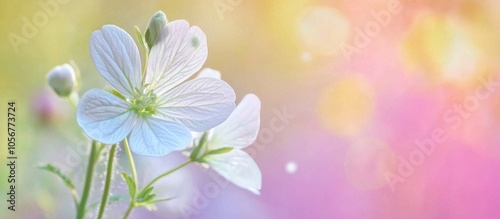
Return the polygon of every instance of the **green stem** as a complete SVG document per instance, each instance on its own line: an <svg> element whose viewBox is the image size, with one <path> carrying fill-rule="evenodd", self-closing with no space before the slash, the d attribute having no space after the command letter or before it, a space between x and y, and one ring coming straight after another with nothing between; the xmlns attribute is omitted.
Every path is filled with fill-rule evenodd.
<svg viewBox="0 0 500 219"><path fill-rule="evenodd" d="M130 203L130 204L127 210L125 215L124 215L123 219L127 219L131 213L134 207L135 207L134 203Z"/></svg>
<svg viewBox="0 0 500 219"><path fill-rule="evenodd" d="M114 144L111 148L111 149L108 156L108 160L106 177L104 189L102 197L98 215L98 219L101 219L105 211L105 210L108 200L110 186L113 173L113 165L117 144Z"/></svg>
<svg viewBox="0 0 500 219"><path fill-rule="evenodd" d="M68 97L67 96L68 100L72 105L72 106L76 108L78 106L79 98L78 93L75 91L73 91Z"/></svg>
<svg viewBox="0 0 500 219"><path fill-rule="evenodd" d="M132 177L136 186L136 190L137 192L138 182L137 175L135 166L132 154L127 138L126 137L123 141L125 149L128 159L130 167L132 173Z"/></svg>
<svg viewBox="0 0 500 219"><path fill-rule="evenodd" d="M143 75L144 78L145 76L145 74L147 69L147 65L149 57L149 51L146 51L145 54L145 62L142 75Z"/></svg>
<svg viewBox="0 0 500 219"><path fill-rule="evenodd" d="M149 52L147 48L145 48L144 54L145 54L144 58L145 58L144 66L142 70L142 84L146 83L145 82L145 78L146 78L145 76L147 68L147 65L149 57Z"/></svg>
<svg viewBox="0 0 500 219"><path fill-rule="evenodd" d="M78 206L77 211L77 219L83 219L85 215L86 211L86 204L88 200L90 193L92 182L94 170L95 170L96 162L98 160L100 153L99 144L97 141L93 141L92 144L90 153L88 163L85 181L82 197Z"/></svg>
<svg viewBox="0 0 500 219"><path fill-rule="evenodd" d="M132 154L127 138L125 138L123 142L128 159L130 167L132 173L132 177L135 184L135 190L134 194L137 194L138 186L138 182L136 170L135 165ZM135 206L135 197L130 197L130 203L126 213L124 217L124 219L128 218L131 212Z"/></svg>
<svg viewBox="0 0 500 219"><path fill-rule="evenodd" d="M140 195L142 193L148 188L152 186L155 182L166 176L170 175L172 173L193 162L192 160L189 160L187 161L173 169L170 170L160 175L154 179L144 187L143 188L138 194Z"/></svg>

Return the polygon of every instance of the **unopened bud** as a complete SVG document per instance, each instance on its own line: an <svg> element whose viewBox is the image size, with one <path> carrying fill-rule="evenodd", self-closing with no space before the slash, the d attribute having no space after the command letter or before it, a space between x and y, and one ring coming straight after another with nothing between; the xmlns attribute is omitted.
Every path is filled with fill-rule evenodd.
<svg viewBox="0 0 500 219"><path fill-rule="evenodd" d="M145 35L145 40L150 50L156 42L158 37L163 29L166 25L167 24L167 20L166 15L161 11L159 11L154 14L149 22Z"/></svg>
<svg viewBox="0 0 500 219"><path fill-rule="evenodd" d="M47 78L48 83L57 94L62 97L66 97L70 95L73 91L75 87L76 83L76 77L75 72L72 66L68 64L64 64L55 67L48 73Z"/></svg>

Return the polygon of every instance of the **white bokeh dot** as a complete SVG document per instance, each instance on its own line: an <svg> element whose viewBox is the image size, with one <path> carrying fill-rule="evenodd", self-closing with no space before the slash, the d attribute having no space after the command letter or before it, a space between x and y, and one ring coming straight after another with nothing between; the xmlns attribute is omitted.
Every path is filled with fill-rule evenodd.
<svg viewBox="0 0 500 219"><path fill-rule="evenodd" d="M291 161L287 163L285 167L287 173L292 174L296 172L298 168L298 166L296 162Z"/></svg>

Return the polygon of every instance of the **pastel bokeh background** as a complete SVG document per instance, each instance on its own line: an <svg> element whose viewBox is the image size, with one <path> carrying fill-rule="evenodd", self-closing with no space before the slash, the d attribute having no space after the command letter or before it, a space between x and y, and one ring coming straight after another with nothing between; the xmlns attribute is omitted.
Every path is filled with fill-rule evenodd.
<svg viewBox="0 0 500 219"><path fill-rule="evenodd" d="M75 109L66 101L59 99L46 85L45 76L53 67L73 60L79 67L81 74L81 94L91 88L108 86L93 66L88 47L91 33L105 24L116 24L131 34L135 25L144 30L151 15L158 10L164 11L169 20L184 19L204 30L208 40L209 54L205 67L221 70L223 79L235 88L238 101L247 93L255 93L262 101L261 130L256 143L247 149L261 169L263 176L261 195L255 195L225 182L211 171L194 164L166 179L158 190L165 197L178 197L167 204L157 204L157 211L135 210L131 218L498 218L500 201L500 98L498 90L500 86L500 1L442 0L297 1L196 0L176 1L105 1L41 0L3 2L0 14L1 57L0 110L4 124L8 100L16 101L18 108L18 211L8 214L4 200L7 188L5 160L6 124L1 125L2 140L0 182L1 199L0 218L72 218L75 211L70 195L60 180L48 173L37 169L35 165L51 162L59 166L74 178L80 191L89 142L75 123ZM141 184L186 159L179 153L160 158L136 157ZM126 186L118 173L129 170L121 150L112 194L126 194ZM125 201L110 206L107 216L122 215L127 205ZM98 181L93 201L102 189ZM51 2L56 5L48 9L44 8Z"/></svg>

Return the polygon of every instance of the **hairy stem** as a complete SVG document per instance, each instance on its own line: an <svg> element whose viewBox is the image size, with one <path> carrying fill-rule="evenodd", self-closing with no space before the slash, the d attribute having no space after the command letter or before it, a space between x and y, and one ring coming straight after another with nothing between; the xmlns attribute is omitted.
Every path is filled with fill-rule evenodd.
<svg viewBox="0 0 500 219"><path fill-rule="evenodd" d="M114 161L116 149L118 144L114 144L111 148L111 149L108 156L108 160L106 177L104 189L102 197L98 215L98 219L101 219L105 211L106 206L108 201L109 191L111 183L113 172Z"/></svg>
<svg viewBox="0 0 500 219"><path fill-rule="evenodd" d="M124 215L123 219L127 219L130 215L132 211L135 206L133 203L130 203L125 215Z"/></svg>
<svg viewBox="0 0 500 219"><path fill-rule="evenodd" d="M77 209L77 214L76 218L79 219L83 219L85 215L86 211L86 206L90 193L92 185L93 177L97 161L99 158L100 153L102 150L98 148L100 145L97 141L93 141L92 144L88 162L86 175L85 180L84 187L81 199Z"/></svg>

